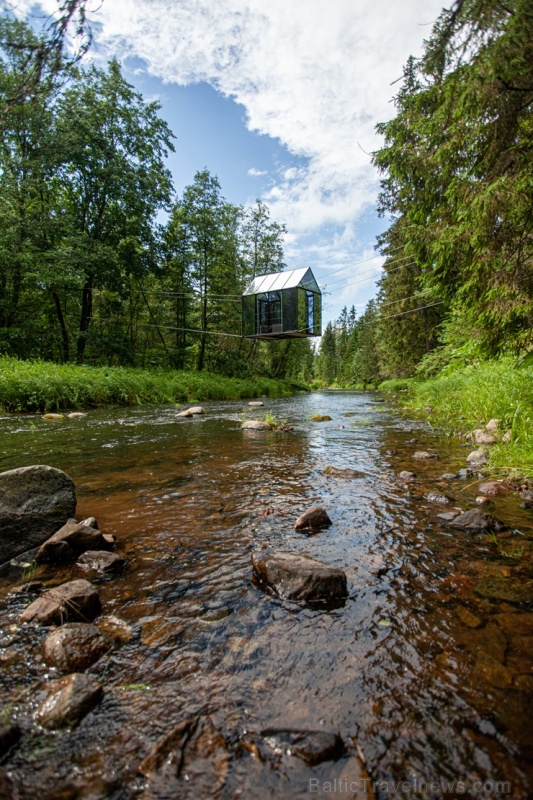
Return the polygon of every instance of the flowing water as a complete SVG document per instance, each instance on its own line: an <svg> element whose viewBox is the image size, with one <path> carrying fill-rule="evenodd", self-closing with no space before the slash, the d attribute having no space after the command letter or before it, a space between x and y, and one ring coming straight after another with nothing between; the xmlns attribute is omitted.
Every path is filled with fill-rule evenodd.
<svg viewBox="0 0 533 800"><path fill-rule="evenodd" d="M16 799L238 797L420 797L461 796L526 798L533 796L532 655L532 512L521 509L515 492L495 498L490 510L504 520L510 532L499 538L448 529L435 515L447 509L426 501L429 491L445 491L464 509L475 506L476 480L442 483L439 475L462 468L467 451L435 436L423 422L405 419L370 394L337 392L265 401L265 409L248 409L246 403L205 403L206 416L176 420L174 407L90 412L86 419L47 421L35 416L0 418L0 469L43 463L66 470L77 484L79 518L95 515L102 530L117 536L117 551L130 561L123 576L98 583L106 624L120 631L121 643L90 670L105 686L103 703L69 731L44 731L32 720L46 682L58 675L42 661L41 645L49 630L18 620L30 597L21 585L29 579L50 585L84 575L76 568L39 567L33 575L0 578L0 691L4 719L20 724L24 736L2 761ZM252 583L251 554L266 549L311 555L346 571L350 596L343 607L332 610L311 609L267 595ZM347 746L345 757L311 767L278 746L266 730L336 731ZM209 720L210 734L189 758L190 768L182 769L173 762L172 737L180 724L198 718ZM294 532L295 517L315 503L327 508L333 526L312 537ZM293 426L291 433L241 431L242 415L260 418L266 409ZM323 471L329 466L359 470L365 474L354 480ZM151 753L160 753L153 775L139 772L140 763ZM431 450L439 459L422 462L411 458L416 450ZM397 476L402 469L414 470L418 480L406 486ZM310 422L314 413L331 415L332 421Z"/></svg>

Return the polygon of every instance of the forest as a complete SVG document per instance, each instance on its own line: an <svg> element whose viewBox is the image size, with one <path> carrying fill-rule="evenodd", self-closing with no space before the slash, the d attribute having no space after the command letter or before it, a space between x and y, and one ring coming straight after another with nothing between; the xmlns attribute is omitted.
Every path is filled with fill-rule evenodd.
<svg viewBox="0 0 533 800"><path fill-rule="evenodd" d="M259 200L251 207L234 206L224 198L219 181L207 168L200 169L181 195L176 195L164 158L174 149L174 135L159 114L159 104L145 101L124 78L118 61L111 61L104 70L84 63L81 57L89 44L81 17L82 40L76 57L67 56L56 23L38 35L25 23L4 18L0 19L0 176L0 355L65 363L208 371L231 376L253 374L310 379L313 355L308 341L259 344L241 339L241 293L254 275L282 270L284 226L270 219L269 209ZM63 4L71 15L83 11L83 3Z"/></svg>

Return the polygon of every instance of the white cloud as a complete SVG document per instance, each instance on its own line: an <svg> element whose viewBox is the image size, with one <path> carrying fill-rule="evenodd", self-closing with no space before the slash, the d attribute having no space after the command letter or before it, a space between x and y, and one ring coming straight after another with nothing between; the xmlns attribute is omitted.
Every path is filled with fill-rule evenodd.
<svg viewBox="0 0 533 800"><path fill-rule="evenodd" d="M260 170L254 167L253 167L249 169L248 168L247 174L251 177L260 177L264 176L268 174L268 172L264 170Z"/></svg>
<svg viewBox="0 0 533 800"><path fill-rule="evenodd" d="M320 232L322 256L330 255L334 264L355 259L371 242L361 241L358 230L363 213L375 204L379 179L368 155L381 145L374 128L377 122L390 118L395 110L390 98L399 87L390 85L402 76L402 68L410 54L419 54L441 7L442 0L311 0L299 1L271 0L105 0L94 15L96 40L110 54L144 58L148 72L167 82L183 85L204 81L244 106L249 129L279 140L293 155L301 157L297 168L282 164L263 198L270 205L274 218L285 222L293 236L287 242L289 251L296 248L296 240L303 248L313 232ZM334 237L327 243L324 230L343 230L339 242ZM57 8L56 0L42 0L48 11ZM32 6L33 0L19 0L19 9ZM256 177L262 171L251 169L248 174Z"/></svg>

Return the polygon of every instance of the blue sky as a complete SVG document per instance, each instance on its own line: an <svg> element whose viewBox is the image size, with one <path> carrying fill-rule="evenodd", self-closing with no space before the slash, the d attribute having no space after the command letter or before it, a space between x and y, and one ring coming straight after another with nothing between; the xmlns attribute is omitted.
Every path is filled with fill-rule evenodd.
<svg viewBox="0 0 533 800"><path fill-rule="evenodd" d="M176 136L176 153L168 160L178 194L192 181L196 171L206 167L219 178L225 198L236 204L249 204L260 198L269 206L272 218L287 225L285 252L287 268L311 266L319 282L325 286L325 322L338 316L343 305L355 305L359 313L374 294L381 258L374 258L375 237L387 224L375 211L380 181L368 155L381 146L374 125L394 115L393 95L408 55L421 55L423 41L443 6L438 0L268 0L89 0L89 14L94 34L93 59L120 58L126 78L148 99L158 99L162 113ZM17 0L15 12L21 16L36 11L34 0ZM40 6L49 14L57 10L58 0L41 0Z"/></svg>

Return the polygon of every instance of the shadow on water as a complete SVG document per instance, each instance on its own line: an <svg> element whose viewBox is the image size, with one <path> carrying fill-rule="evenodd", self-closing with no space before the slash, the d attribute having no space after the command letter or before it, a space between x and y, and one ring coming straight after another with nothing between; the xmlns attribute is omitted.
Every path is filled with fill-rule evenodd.
<svg viewBox="0 0 533 800"><path fill-rule="evenodd" d="M452 443L439 440L418 421L403 420L368 393L334 393L265 401L266 408L295 427L291 433L241 431L242 414L260 417L265 409L248 409L245 403L207 403L205 417L177 420L173 408L94 412L82 420L45 421L37 417L2 418L1 469L42 462L68 471L78 486L78 518L95 514L103 531L117 535L119 552L130 561L124 576L98 584L106 622L122 632L120 644L89 671L102 679L105 700L74 729L64 732L46 732L31 720L46 681L58 675L42 661L41 646L48 630L18 623L30 595L19 585L0 577L0 680L4 717L21 725L24 737L2 760L19 798L303 797L334 793L347 798L352 777L377 797L461 796L461 783L470 794L527 798L533 793L531 708L533 636L531 551L531 518L512 494L495 498L493 511L516 533L501 539L449 529L435 517L443 508L427 502L429 490L446 491L462 509L472 507L477 487L459 481L444 485L438 477L463 465L465 452ZM273 598L252 584L251 553L265 548L312 555L347 572L349 597L344 607L324 611ZM343 737L345 756L314 765L292 756L263 732L285 730L334 732ZM295 518L313 503L325 506L334 524L312 538L293 531ZM28 578L48 585L83 575L77 569L40 568ZM412 461L414 451L433 450L440 458L426 462ZM417 472L417 480L405 485L397 476L403 468ZM330 467L360 471L357 478L323 470ZM309 422L314 413L330 414L331 422Z"/></svg>

